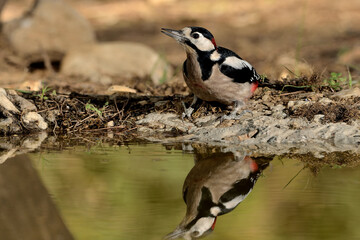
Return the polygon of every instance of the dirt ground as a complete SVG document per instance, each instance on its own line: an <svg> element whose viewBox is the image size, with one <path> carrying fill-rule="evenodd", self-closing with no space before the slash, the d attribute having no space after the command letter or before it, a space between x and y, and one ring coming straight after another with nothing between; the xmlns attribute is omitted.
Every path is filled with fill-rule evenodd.
<svg viewBox="0 0 360 240"><path fill-rule="evenodd" d="M305 75L316 73L324 77L328 76L330 72L340 72L346 75L348 65L354 80L359 79L359 57L355 58L350 54L352 50L359 46L360 26L355 22L360 22L360 2L356 0L338 2L330 0L311 1L307 0L278 1L274 0L240 1L228 0L188 1L166 0L98 1L65 0L73 7L90 21L96 32L99 41L113 41L117 40L139 42L150 46L167 58L175 68L179 67L184 60L183 49L159 32L161 27L178 28L191 25L202 26L209 29L214 35L218 44L233 50L254 65L258 72L272 79L279 79L286 76L293 77L289 71ZM44 85L70 92L76 91L96 93L104 90L107 86L103 86L90 82L86 79L71 79L67 77L50 75L41 64L27 66L10 51L2 41L0 56L0 84L4 87L10 87L15 88L25 82L35 82L40 79ZM31 4L32 0L16 0L8 2L2 14L3 21L7 21L21 15ZM182 77L178 70L172 80L182 82ZM126 83L132 87L137 87L135 83Z"/></svg>

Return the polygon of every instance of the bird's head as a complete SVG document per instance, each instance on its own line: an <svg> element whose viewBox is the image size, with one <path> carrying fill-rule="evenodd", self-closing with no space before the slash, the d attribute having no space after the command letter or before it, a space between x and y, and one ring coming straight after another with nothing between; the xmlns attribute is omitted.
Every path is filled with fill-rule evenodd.
<svg viewBox="0 0 360 240"><path fill-rule="evenodd" d="M197 219L195 219L189 223L185 223L185 218L182 223L171 233L165 236L165 240L177 239L182 238L188 240L196 239L202 237L203 237L211 233L214 229L216 221L216 217L212 217L208 216L210 217L204 217Z"/></svg>
<svg viewBox="0 0 360 240"><path fill-rule="evenodd" d="M209 188L204 186L196 186L193 184L187 187L185 182L185 189L183 189L183 197L187 207L186 215L176 229L164 238L168 240L171 239L175 239L182 238L187 240L200 238L205 236L209 234L214 230L217 216L221 214L221 208L214 203L212 199L212 195Z"/></svg>
<svg viewBox="0 0 360 240"><path fill-rule="evenodd" d="M217 45L213 36L207 29L200 27L186 27L180 30L175 30L163 28L162 27L161 32L173 38L178 42L185 47L186 52L190 53L195 51L198 52L208 52L217 49Z"/></svg>

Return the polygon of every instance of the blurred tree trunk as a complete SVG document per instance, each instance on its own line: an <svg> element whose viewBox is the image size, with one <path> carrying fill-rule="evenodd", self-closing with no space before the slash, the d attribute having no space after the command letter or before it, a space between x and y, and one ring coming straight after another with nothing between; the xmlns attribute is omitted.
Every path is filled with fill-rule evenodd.
<svg viewBox="0 0 360 240"><path fill-rule="evenodd" d="M7 1L8 0L0 0L0 33L2 29L2 11Z"/></svg>
<svg viewBox="0 0 360 240"><path fill-rule="evenodd" d="M11 159L0 165L0 239L13 240L25 239L30 240L67 240L73 239L71 234L63 222L54 204L37 173L33 167L29 158L24 155L20 155Z"/></svg>

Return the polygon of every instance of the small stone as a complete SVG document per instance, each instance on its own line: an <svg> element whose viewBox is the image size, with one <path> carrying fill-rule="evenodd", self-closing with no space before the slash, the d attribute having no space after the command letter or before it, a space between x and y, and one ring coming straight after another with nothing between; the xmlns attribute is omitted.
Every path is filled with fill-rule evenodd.
<svg viewBox="0 0 360 240"><path fill-rule="evenodd" d="M332 97L337 97L347 99L345 98L358 97L360 96L360 88L356 87L355 87L353 88L352 88L340 91L334 94Z"/></svg>
<svg viewBox="0 0 360 240"><path fill-rule="evenodd" d="M295 106L295 102L293 101L289 101L287 107L290 108L294 107Z"/></svg>
<svg viewBox="0 0 360 240"><path fill-rule="evenodd" d="M257 129L252 131L251 131L243 135L239 136L237 136L240 142L248 139L251 138L256 135L259 131Z"/></svg>
<svg viewBox="0 0 360 240"><path fill-rule="evenodd" d="M329 104L333 102L331 99L327 98L323 98L319 100L319 103Z"/></svg>
<svg viewBox="0 0 360 240"><path fill-rule="evenodd" d="M318 114L314 116L313 121L314 123L318 124L322 124L323 118L324 120L325 115L321 114Z"/></svg>
<svg viewBox="0 0 360 240"><path fill-rule="evenodd" d="M122 85L114 85L110 87L109 87L107 91L111 94L119 92L124 93L122 92L131 93L135 93L137 92L136 89L130 88L126 86Z"/></svg>
<svg viewBox="0 0 360 240"><path fill-rule="evenodd" d="M115 125L114 121L109 121L106 126L109 128L116 126Z"/></svg>

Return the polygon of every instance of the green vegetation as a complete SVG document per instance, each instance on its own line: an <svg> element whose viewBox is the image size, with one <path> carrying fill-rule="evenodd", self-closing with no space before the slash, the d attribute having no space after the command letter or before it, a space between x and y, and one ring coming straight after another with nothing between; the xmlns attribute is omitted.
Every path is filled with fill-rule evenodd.
<svg viewBox="0 0 360 240"><path fill-rule="evenodd" d="M353 78L348 68L348 75L347 77L342 75L342 73L332 72L331 71L330 76L321 80L320 76L314 74L310 78L298 76L290 70L289 69L285 67L288 71L294 75L296 77L293 79L291 79L290 84L287 84L283 85L282 91L283 91L287 88L310 89L313 91L320 90L324 88L328 88L332 91L339 91L347 87L348 88L352 88L353 84ZM294 84L291 83L294 82Z"/></svg>
<svg viewBox="0 0 360 240"><path fill-rule="evenodd" d="M96 113L97 113L99 117L102 117L102 111L100 110L92 104L89 102L87 104L86 102L85 109L88 110L92 111Z"/></svg>
<svg viewBox="0 0 360 240"><path fill-rule="evenodd" d="M48 92L52 89L46 86L42 88L40 92L37 96L39 97L41 101L47 100L49 98L46 96L47 92ZM55 93L56 93L56 92L54 89Z"/></svg>
<svg viewBox="0 0 360 240"><path fill-rule="evenodd" d="M344 86L347 85L351 88L352 86L352 77L349 71L349 78L345 77L342 76L342 73L340 73L332 72L329 78L324 79L324 84L329 87L334 91L338 91L342 89L343 89ZM346 83L347 81L347 84Z"/></svg>
<svg viewBox="0 0 360 240"><path fill-rule="evenodd" d="M95 113L101 118L103 117L103 112L109 104L107 101L101 109L100 109L95 106L94 105L90 103L90 100L87 104L86 102L85 108L87 111L91 111Z"/></svg>

